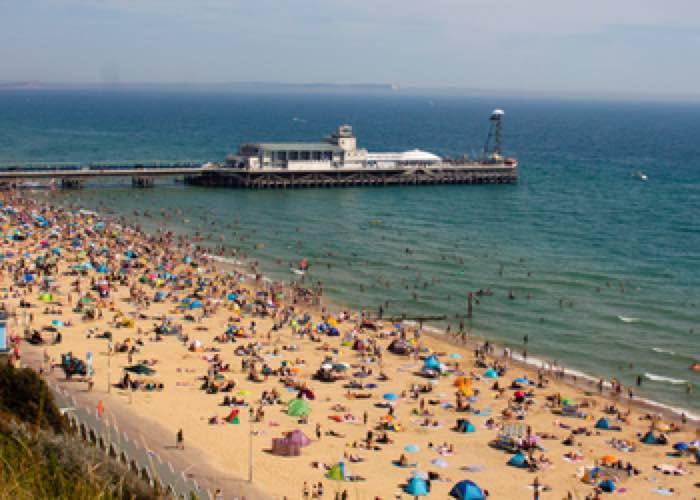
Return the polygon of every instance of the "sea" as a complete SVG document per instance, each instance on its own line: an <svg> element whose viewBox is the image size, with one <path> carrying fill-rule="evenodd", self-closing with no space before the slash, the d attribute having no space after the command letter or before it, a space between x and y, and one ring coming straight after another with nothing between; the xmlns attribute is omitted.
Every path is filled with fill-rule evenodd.
<svg viewBox="0 0 700 500"><path fill-rule="evenodd" d="M0 163L53 161L184 160L221 161L244 141L318 140L345 122L353 126L360 145L374 151L401 151L418 148L448 156L479 155L484 145L492 109L504 108L503 150L519 160L520 181L513 185L450 185L254 191L191 187L160 179L153 189L132 189L129 178L89 184L83 190L31 194L125 218L146 228L163 227L204 238L203 245L224 245L257 262L268 277L290 281L300 277L291 271L303 257L311 263L305 281L322 282L329 301L350 308L376 311L381 303L385 314L446 317L426 323L432 329L458 331L460 321L472 337L489 339L520 352L526 348L529 360L554 360L583 376L613 378L633 388L637 396L695 415L700 414L700 374L688 368L700 359L700 109L699 103L438 96L434 95L313 93L264 94L193 91L7 90L0 92ZM480 290L493 292L476 297L472 319L465 319L467 293Z"/></svg>

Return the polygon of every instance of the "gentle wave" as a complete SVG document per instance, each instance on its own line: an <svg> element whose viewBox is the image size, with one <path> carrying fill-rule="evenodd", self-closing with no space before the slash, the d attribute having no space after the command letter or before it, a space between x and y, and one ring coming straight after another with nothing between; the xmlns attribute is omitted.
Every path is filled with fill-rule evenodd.
<svg viewBox="0 0 700 500"><path fill-rule="evenodd" d="M655 374L647 372L643 375L650 380L660 382L666 382L675 385L687 384L687 381L682 379L676 379Z"/></svg>

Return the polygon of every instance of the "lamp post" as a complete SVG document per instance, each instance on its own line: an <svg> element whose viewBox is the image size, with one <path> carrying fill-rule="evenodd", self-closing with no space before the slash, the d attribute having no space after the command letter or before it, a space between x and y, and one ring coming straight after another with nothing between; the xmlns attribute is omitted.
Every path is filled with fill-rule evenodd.
<svg viewBox="0 0 700 500"><path fill-rule="evenodd" d="M249 409L249 455L248 480L252 485L253 477L253 423L254 411L251 406Z"/></svg>

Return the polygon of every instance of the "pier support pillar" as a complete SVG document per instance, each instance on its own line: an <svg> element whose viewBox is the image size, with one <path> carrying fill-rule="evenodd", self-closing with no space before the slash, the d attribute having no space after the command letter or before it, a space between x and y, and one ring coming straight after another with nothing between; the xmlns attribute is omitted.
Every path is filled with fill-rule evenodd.
<svg viewBox="0 0 700 500"><path fill-rule="evenodd" d="M61 187L65 189L80 189L84 187L84 180L75 178L63 178L61 181Z"/></svg>
<svg viewBox="0 0 700 500"><path fill-rule="evenodd" d="M132 177L132 186L135 187L145 188L149 188L154 186L154 179L151 177Z"/></svg>

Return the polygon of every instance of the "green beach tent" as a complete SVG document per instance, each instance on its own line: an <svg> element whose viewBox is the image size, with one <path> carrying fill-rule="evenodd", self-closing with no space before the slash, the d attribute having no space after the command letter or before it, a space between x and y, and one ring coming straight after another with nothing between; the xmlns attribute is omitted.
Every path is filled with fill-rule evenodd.
<svg viewBox="0 0 700 500"><path fill-rule="evenodd" d="M345 474L344 462L340 462L331 467L326 476L329 479L339 481L343 481L346 479Z"/></svg>
<svg viewBox="0 0 700 500"><path fill-rule="evenodd" d="M307 416L311 413L311 408L306 400L299 398L292 400L288 403L288 407L287 414L290 416L300 417L301 416Z"/></svg>

